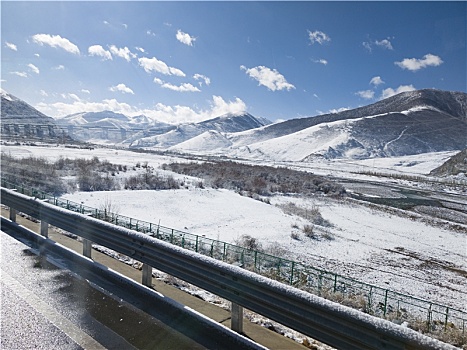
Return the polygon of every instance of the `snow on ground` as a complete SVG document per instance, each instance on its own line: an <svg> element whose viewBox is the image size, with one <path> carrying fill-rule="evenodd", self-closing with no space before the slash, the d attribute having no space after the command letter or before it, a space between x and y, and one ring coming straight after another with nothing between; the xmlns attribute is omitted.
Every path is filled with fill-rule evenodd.
<svg viewBox="0 0 467 350"><path fill-rule="evenodd" d="M288 258L331 271L379 286L461 309L467 310L465 303L467 284L466 276L458 271L464 271L466 235L430 226L424 223L348 203L325 199L296 199L282 196L273 198L270 205L227 190L201 189L192 188L176 190L154 191L77 192L73 194L67 194L63 198L98 208L108 199L117 207L120 214L155 223L165 226L223 241L234 243L243 233L258 238L265 248L272 245L277 251L279 247L289 252ZM333 226L326 229L332 239L315 240L307 237L303 232L291 227L295 225L301 228L307 223L304 219L286 214L274 204L286 203L292 201L301 206L311 208L316 205L324 216ZM292 232L298 233L298 240L291 237Z"/></svg>

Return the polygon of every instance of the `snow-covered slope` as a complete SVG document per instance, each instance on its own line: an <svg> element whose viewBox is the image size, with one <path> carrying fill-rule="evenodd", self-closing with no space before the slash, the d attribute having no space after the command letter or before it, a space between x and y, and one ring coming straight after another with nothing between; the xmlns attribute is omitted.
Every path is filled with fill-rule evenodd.
<svg viewBox="0 0 467 350"><path fill-rule="evenodd" d="M270 122L262 118L256 118L247 113L242 115L233 115L229 114L212 119L197 123L190 123L178 125L175 129L171 130L165 134L142 138L133 142L132 147L145 147L168 148L177 145L194 138L204 133L211 131L217 132L216 137L221 133L234 133L257 128L265 125ZM199 139L187 144L189 148L196 144L199 145L201 150L208 148L210 143L212 145L212 140L208 141L204 148ZM210 139L205 135L204 140ZM186 149L183 147L176 147L180 149Z"/></svg>
<svg viewBox="0 0 467 350"><path fill-rule="evenodd" d="M1 104L1 123L21 123L49 125L54 125L55 123L53 118L47 116L31 106L22 100L16 97L2 89L0 90Z"/></svg>
<svg viewBox="0 0 467 350"><path fill-rule="evenodd" d="M374 157L388 157L435 152L462 150L467 147L467 94L459 92L449 92L434 90L421 90L419 91L402 93L371 105L334 114L323 115L310 118L295 119L242 132L221 135L223 142L219 142L219 135L210 133L190 142L178 144L175 149L187 152L198 152L225 154L236 157L288 161L303 161L317 155L329 158L353 158L360 159Z"/></svg>

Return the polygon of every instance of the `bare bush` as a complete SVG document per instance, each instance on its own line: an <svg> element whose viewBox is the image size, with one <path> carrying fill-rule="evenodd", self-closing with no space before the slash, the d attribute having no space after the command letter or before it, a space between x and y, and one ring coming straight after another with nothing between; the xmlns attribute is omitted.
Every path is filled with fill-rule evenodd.
<svg viewBox="0 0 467 350"><path fill-rule="evenodd" d="M318 193L340 197L346 194L345 189L341 185L329 180L324 177L305 172L292 170L287 168L278 168L258 165L254 166L230 161L218 161L220 162L190 163L178 163L164 164L163 169L170 170L178 173L192 176L202 178L214 188L224 188L234 190L238 192L244 191L253 193L263 196L269 196L274 193L299 194L314 194Z"/></svg>
<svg viewBox="0 0 467 350"><path fill-rule="evenodd" d="M255 250L260 251L262 250L262 246L258 239L246 234L242 235L240 238L235 241L235 244L250 250Z"/></svg>

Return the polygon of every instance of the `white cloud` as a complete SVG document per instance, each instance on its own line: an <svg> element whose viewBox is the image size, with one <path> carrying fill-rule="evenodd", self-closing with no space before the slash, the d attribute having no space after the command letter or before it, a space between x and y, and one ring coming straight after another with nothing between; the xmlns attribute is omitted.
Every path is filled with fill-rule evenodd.
<svg viewBox="0 0 467 350"><path fill-rule="evenodd" d="M138 59L139 64L148 74L152 71L164 74L165 75L174 75L184 77L186 76L185 73L178 69L173 67L169 67L165 62L161 61L154 57L152 58L143 57Z"/></svg>
<svg viewBox="0 0 467 350"><path fill-rule="evenodd" d="M5 46L10 49L14 51L17 51L17 46L15 44L7 42L5 42Z"/></svg>
<svg viewBox="0 0 467 350"><path fill-rule="evenodd" d="M46 91L42 90L40 90L40 92L41 96L48 97L48 93Z"/></svg>
<svg viewBox="0 0 467 350"><path fill-rule="evenodd" d="M232 103L232 101L226 102L222 97L213 95L213 101L211 104L211 111L207 114L210 114L210 118L212 118L226 114L240 115L246 112L246 105L240 98L236 98Z"/></svg>
<svg viewBox="0 0 467 350"><path fill-rule="evenodd" d="M147 52L143 49L145 48L139 47L135 47L136 50L142 52L140 53L145 53Z"/></svg>
<svg viewBox="0 0 467 350"><path fill-rule="evenodd" d="M328 61L324 59L320 59L318 60L313 60L314 63L319 63L325 65L329 64L328 63Z"/></svg>
<svg viewBox="0 0 467 350"><path fill-rule="evenodd" d="M406 58L399 62L394 63L403 69L407 69L411 71L416 71L422 68L425 68L429 66L438 66L442 64L443 63L442 59L438 56L431 54L426 54L422 59L410 58Z"/></svg>
<svg viewBox="0 0 467 350"><path fill-rule="evenodd" d="M111 51L106 50L100 45L93 45L88 48L88 54L91 56L99 56L103 58L103 60L112 60L112 56L110 52Z"/></svg>
<svg viewBox="0 0 467 350"><path fill-rule="evenodd" d="M105 20L102 22L106 25L109 25L109 22Z"/></svg>
<svg viewBox="0 0 467 350"><path fill-rule="evenodd" d="M16 75L20 77L27 78L28 76L26 72L22 72L14 71L15 72L10 72L10 74Z"/></svg>
<svg viewBox="0 0 467 350"><path fill-rule="evenodd" d="M177 40L184 44L189 46L193 46L193 44L196 39L196 38L191 36L187 33L185 33L180 30L178 30L176 36Z"/></svg>
<svg viewBox="0 0 467 350"><path fill-rule="evenodd" d="M374 77L370 80L370 84L375 85L373 86L378 86L378 85L386 83L381 79L381 77L380 76L376 76Z"/></svg>
<svg viewBox="0 0 467 350"><path fill-rule="evenodd" d="M57 35L41 34L37 34L32 37L34 42L40 45L48 45L55 48L60 48L70 53L79 55L80 51L78 47L67 39Z"/></svg>
<svg viewBox="0 0 467 350"><path fill-rule="evenodd" d="M104 110L108 110L130 116L135 116L143 114L151 118L161 121L176 124L187 122L197 122L210 119L229 113L236 115L244 114L246 110L246 105L241 99L237 98L233 101L225 101L221 96L213 96L208 109L202 110L180 105L170 106L159 103L155 105L152 109L145 108L145 109L136 108L128 104L119 102L115 99L106 99L100 102L90 102L82 100L75 100L71 103L59 102L49 104L42 102L35 106L37 109L46 114L54 117L58 117L81 112L99 112ZM69 94L64 97L70 97Z"/></svg>
<svg viewBox="0 0 467 350"><path fill-rule="evenodd" d="M179 92L200 92L201 90L189 83L184 83L178 86L173 84L167 83L158 78L154 78L154 82L158 84L163 88L164 88Z"/></svg>
<svg viewBox="0 0 467 350"><path fill-rule="evenodd" d="M328 35L321 31L316 31L312 32L308 30L309 38L309 39L311 42L311 44L318 43L322 45L323 44L326 42L332 41L331 40L331 39Z"/></svg>
<svg viewBox="0 0 467 350"><path fill-rule="evenodd" d="M31 63L29 64L28 65L29 68L33 73L38 74L40 73L40 70L37 68L39 67L37 67Z"/></svg>
<svg viewBox="0 0 467 350"><path fill-rule="evenodd" d="M150 30L147 30L146 33L148 36L156 36L156 34Z"/></svg>
<svg viewBox="0 0 467 350"><path fill-rule="evenodd" d="M388 39L384 39L380 41L376 40L375 43L378 46L386 49L393 50L393 48L391 43Z"/></svg>
<svg viewBox="0 0 467 350"><path fill-rule="evenodd" d="M81 89L81 92L88 94L90 94L90 91L86 89Z"/></svg>
<svg viewBox="0 0 467 350"><path fill-rule="evenodd" d="M366 90L362 91L359 91L355 94L362 98L367 99L372 99L374 97L374 93L376 93L372 90Z"/></svg>
<svg viewBox="0 0 467 350"><path fill-rule="evenodd" d="M241 70L245 70L246 74L258 81L260 85L266 86L269 90L273 91L278 90L286 90L295 89L295 86L287 82L284 76L279 73L276 69L271 70L270 68L263 66L259 66L252 68L247 69L243 64L240 68Z"/></svg>
<svg viewBox="0 0 467 350"><path fill-rule="evenodd" d="M372 47L370 42L363 42L362 44L364 48L368 50L370 52L372 52Z"/></svg>
<svg viewBox="0 0 467 350"><path fill-rule="evenodd" d="M123 58L128 62L133 58L135 58L138 56L137 55L133 53L126 47L122 48L118 48L114 45L111 45L109 48L111 53L115 55L116 56Z"/></svg>
<svg viewBox="0 0 467 350"><path fill-rule="evenodd" d="M400 85L396 90L389 88L383 90L381 98L384 99L403 92L413 91L416 90L414 86L412 85Z"/></svg>
<svg viewBox="0 0 467 350"><path fill-rule="evenodd" d="M207 77L203 75L199 74L196 74L192 77L196 80L204 80L204 82L206 85L210 85L210 78ZM202 85L202 82L199 82L200 86Z"/></svg>
<svg viewBox="0 0 467 350"><path fill-rule="evenodd" d="M52 68L55 70L65 70L65 67L63 65L59 65L55 67Z"/></svg>
<svg viewBox="0 0 467 350"><path fill-rule="evenodd" d="M387 38L385 39L372 41L364 42L362 44L366 50L367 49L371 54L374 45L384 49L393 50L393 47L391 42L389 39L391 38Z"/></svg>
<svg viewBox="0 0 467 350"><path fill-rule="evenodd" d="M330 111L328 113L336 114L341 112L349 110L351 108L345 107L340 107L342 108L328 110Z"/></svg>
<svg viewBox="0 0 467 350"><path fill-rule="evenodd" d="M113 92L119 91L123 93L125 93L134 94L133 90L126 86L125 84L121 83L115 86L110 87L109 90Z"/></svg>
<svg viewBox="0 0 467 350"><path fill-rule="evenodd" d="M33 55L37 57L39 58L41 56L37 53Z"/></svg>
<svg viewBox="0 0 467 350"><path fill-rule="evenodd" d="M126 29L128 29L128 25L124 23L121 25Z"/></svg>

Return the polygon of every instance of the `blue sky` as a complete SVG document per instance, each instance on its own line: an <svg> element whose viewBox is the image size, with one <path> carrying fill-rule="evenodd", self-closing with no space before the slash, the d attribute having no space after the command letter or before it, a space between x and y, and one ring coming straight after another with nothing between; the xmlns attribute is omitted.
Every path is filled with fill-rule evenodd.
<svg viewBox="0 0 467 350"><path fill-rule="evenodd" d="M129 115L143 114L170 123L200 121L228 113L247 112L273 121L304 117L366 105L401 91L426 88L466 92L467 67L466 56L466 2L160 2L15 2L1 1L1 84L3 89L53 117L85 111L111 110Z"/></svg>

